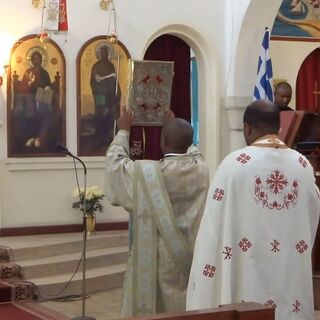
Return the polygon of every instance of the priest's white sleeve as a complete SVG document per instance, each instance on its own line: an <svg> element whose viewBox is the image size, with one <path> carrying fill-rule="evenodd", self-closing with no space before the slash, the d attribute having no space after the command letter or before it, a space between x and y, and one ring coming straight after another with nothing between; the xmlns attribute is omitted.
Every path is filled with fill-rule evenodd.
<svg viewBox="0 0 320 320"><path fill-rule="evenodd" d="M129 156L129 132L124 130L120 130L115 137L112 143L109 147L106 153L105 183L105 189L106 195L112 205L124 207L127 211L132 212L133 208L133 185L134 165L134 161L131 160Z"/></svg>

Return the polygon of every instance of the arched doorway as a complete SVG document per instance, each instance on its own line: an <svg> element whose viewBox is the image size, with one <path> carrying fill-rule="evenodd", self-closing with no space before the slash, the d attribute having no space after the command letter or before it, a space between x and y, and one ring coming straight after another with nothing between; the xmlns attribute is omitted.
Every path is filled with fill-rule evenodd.
<svg viewBox="0 0 320 320"><path fill-rule="evenodd" d="M175 35L164 34L155 39L149 46L146 51L144 56L144 60L170 61L174 61L174 74L172 87L171 108L176 116L184 119L190 122L198 119L197 108L197 70L195 61L195 57L192 57L192 51L187 43ZM132 129L131 135L132 137L131 146L144 145L144 153L143 158L156 160L161 158L160 143L161 127L136 127ZM142 139L144 143L139 143ZM194 92L190 91L194 88ZM190 109L193 105L193 110ZM196 122L194 126L197 127Z"/></svg>
<svg viewBox="0 0 320 320"><path fill-rule="evenodd" d="M310 112L314 112L319 113L320 111L320 53L320 48L317 48L308 55L305 59L300 67L297 77L296 84L296 110L304 110Z"/></svg>

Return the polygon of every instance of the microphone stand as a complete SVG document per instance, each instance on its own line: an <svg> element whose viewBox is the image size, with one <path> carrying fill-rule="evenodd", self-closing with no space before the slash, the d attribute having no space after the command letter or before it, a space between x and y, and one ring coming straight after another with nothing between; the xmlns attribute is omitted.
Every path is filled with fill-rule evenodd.
<svg viewBox="0 0 320 320"><path fill-rule="evenodd" d="M87 174L87 169L83 161L78 157L72 154L67 148L62 146L63 145L58 145L57 148L63 151L67 155L79 161L83 167L84 171L84 180L83 203L83 240L82 265L83 269L82 276L82 315L70 319L73 320L97 320L93 317L85 315L86 290L86 251L87 233L87 229L86 222L87 218L86 209L86 196Z"/></svg>

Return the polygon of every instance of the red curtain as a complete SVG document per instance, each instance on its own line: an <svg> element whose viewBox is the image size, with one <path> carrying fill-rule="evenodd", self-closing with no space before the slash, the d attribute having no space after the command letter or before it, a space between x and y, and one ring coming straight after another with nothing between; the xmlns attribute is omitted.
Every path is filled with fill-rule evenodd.
<svg viewBox="0 0 320 320"><path fill-rule="evenodd" d="M296 87L296 109L314 113L320 113L320 49L316 49L308 55L300 67L297 78ZM301 128L300 133L302 140L308 140L310 133L317 136L317 131L318 125L316 122L316 117L309 115L308 121L309 120L307 129L304 127ZM320 264L320 255L318 254L320 251L320 233L318 229L312 253L312 257L313 271L318 271ZM313 166L317 166L319 161L319 160L314 157ZM319 185L319 177L316 178L318 187Z"/></svg>
<svg viewBox="0 0 320 320"><path fill-rule="evenodd" d="M162 35L153 41L145 53L144 60L170 61L174 61L174 74L172 88L171 107L176 117L183 118L190 122L191 118L190 76L190 47L184 41L177 37L170 35ZM162 157L160 146L161 127L133 127L131 130L131 148L135 145L139 145L138 141L142 141L144 138L144 151L139 158L131 153L132 158L136 159L140 158L158 160Z"/></svg>
<svg viewBox="0 0 320 320"><path fill-rule="evenodd" d="M320 49L317 49L308 55L302 64L298 73L296 84L296 110L304 110L310 112L320 112L320 62Z"/></svg>

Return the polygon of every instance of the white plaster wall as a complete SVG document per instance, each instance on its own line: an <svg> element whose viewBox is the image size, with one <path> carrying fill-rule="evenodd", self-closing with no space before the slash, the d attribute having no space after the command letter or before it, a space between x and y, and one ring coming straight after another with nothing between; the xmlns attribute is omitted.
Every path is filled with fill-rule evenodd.
<svg viewBox="0 0 320 320"><path fill-rule="evenodd" d="M79 223L83 220L80 212L71 208L71 202L77 200L70 194L76 185L72 162L68 159L56 159L49 162L44 159L29 159L23 162L19 160L15 160L5 161L2 179L6 182L3 189L2 222L2 227L25 226L39 226L55 224L66 224ZM95 161L88 158L86 162L88 170L88 185L98 185L103 187L104 183L103 174L103 167L100 161ZM126 215L118 208L111 208L107 201L104 201L105 209L104 214L97 214L97 222L108 221L118 221L126 219ZM82 167L80 165L78 172L80 183L84 182L83 181Z"/></svg>
<svg viewBox="0 0 320 320"><path fill-rule="evenodd" d="M225 22L226 30L226 67L224 71L225 72L226 82L225 80L224 96L234 96L234 73L237 68L235 56L236 58L239 53L237 51L238 44L238 40L240 36L241 28L245 14L251 1L249 0L236 1L234 0L226 0L226 7L225 9L228 14L226 14ZM240 40L243 41L243 39Z"/></svg>
<svg viewBox="0 0 320 320"><path fill-rule="evenodd" d="M232 46L226 32L227 26L225 16L230 14L225 10L232 1L208 0L139 0L133 1L115 0L117 15L119 39L125 44L132 58L141 59L149 43L162 33L170 33L179 36L191 46L198 60L199 65L200 109L200 146L207 159L212 173L219 163L220 139L220 119L219 100L226 87L226 66L233 59L226 54ZM2 86L0 97L2 120L0 131L0 145L1 223L0 227L12 227L38 225L51 225L76 223L81 221L80 217L71 207L72 198L70 193L76 184L71 159L44 158L14 159L6 159L6 118L5 109L6 93L5 86ZM65 41L65 35L52 35L53 40L61 47L66 59L66 95L67 117L67 145L70 151L76 153L76 56L84 42L97 35L106 34L109 21L109 13L101 10L98 1L84 1L68 0L69 30ZM11 37L13 42L26 35L40 32L41 11L33 8L30 0L0 1L0 36L6 34ZM88 167L88 185L94 184L103 186L104 160L102 156L93 158L82 158ZM123 210L112 207L105 201L105 213L97 218L101 221L120 220L127 219L127 215ZM235 4L240 1L234 0Z"/></svg>

